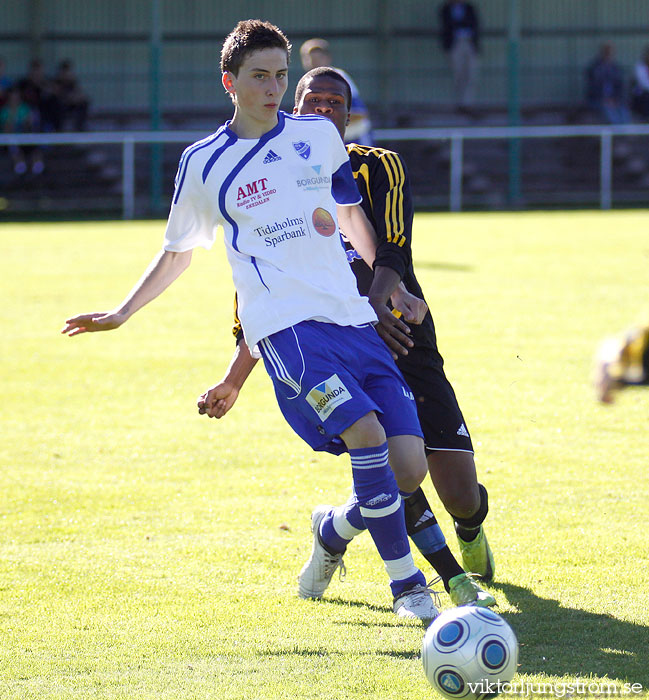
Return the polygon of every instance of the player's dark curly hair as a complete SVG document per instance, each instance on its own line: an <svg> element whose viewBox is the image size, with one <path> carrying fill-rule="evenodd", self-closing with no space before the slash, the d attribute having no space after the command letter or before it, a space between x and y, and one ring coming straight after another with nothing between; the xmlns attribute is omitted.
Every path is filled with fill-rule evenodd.
<svg viewBox="0 0 649 700"><path fill-rule="evenodd" d="M325 66L321 66L313 69L304 74L301 78L296 87L295 94L295 100L294 105L298 105L306 89L308 80L313 77L322 75L338 81L344 86L344 91L347 109L350 109L352 100L351 93L351 88L348 82L340 72L333 68Z"/></svg>
<svg viewBox="0 0 649 700"><path fill-rule="evenodd" d="M225 39L221 53L221 72L230 71L237 77L240 68L247 55L258 50L270 48L279 48L287 52L287 61L290 60L291 45L284 33L277 27L269 22L256 19L247 19L239 22Z"/></svg>

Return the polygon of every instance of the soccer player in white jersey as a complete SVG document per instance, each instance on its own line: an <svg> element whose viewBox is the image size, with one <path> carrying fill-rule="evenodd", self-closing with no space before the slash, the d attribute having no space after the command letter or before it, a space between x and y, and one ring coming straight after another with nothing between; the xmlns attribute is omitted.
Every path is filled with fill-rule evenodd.
<svg viewBox="0 0 649 700"><path fill-rule="evenodd" d="M398 366L415 397L429 460L441 464L439 470L455 491L466 492L465 501L482 488L476 482L472 445L455 394L443 370L443 360L438 350L434 324L412 266L411 242L413 203L406 168L399 155L386 149L348 144L346 148L363 200L361 205L376 231L377 241L373 244L374 262L371 269L348 243L347 256L361 294L384 302L392 295L400 281L413 298L408 300L408 317L419 304L424 307L412 328L413 345L402 346L403 337L380 324L375 327L394 353ZM424 493L420 487L413 493L403 493L407 530L413 542L439 575L454 605L495 605L494 597L482 589L461 567L451 552ZM366 528L353 493L348 502L339 507L319 506L312 513L313 552L298 578L300 596L321 598L338 566L343 567L342 556L352 538ZM344 139L352 102L350 87L341 71L328 67L319 67L306 72L296 86L294 114L320 115L330 119ZM239 370L239 347L222 380L205 392L198 400L199 412L219 419L232 408L246 378ZM489 555L476 562L475 556L465 565L466 571L493 574L493 557ZM245 343L235 312L234 334L238 344ZM487 509L476 505L474 512L480 511L479 529ZM454 518L466 527L469 523L458 515L456 505ZM402 308L404 299L400 296L394 303ZM399 472L394 475L400 485Z"/></svg>
<svg viewBox="0 0 649 700"><path fill-rule="evenodd" d="M389 576L395 613L428 622L438 614L422 573L413 562L403 516L401 499L390 462L414 491L428 473L423 442L413 398L385 346L372 327L378 317L369 302L359 294L339 236L337 217L345 231L354 235L366 220L358 204L360 200L347 155L334 124L318 116L298 117L277 111L286 88L290 45L280 29L258 19L240 22L225 40L221 55L222 83L234 102L234 117L211 136L187 148L181 159L163 249L122 303L112 311L78 315L67 320L62 332L70 335L116 328L167 288L190 264L193 247L213 245L218 225L223 228L225 245L239 299L239 315L248 348L258 348L274 386L279 405L289 425L315 449L351 455L353 485L364 517Z"/></svg>

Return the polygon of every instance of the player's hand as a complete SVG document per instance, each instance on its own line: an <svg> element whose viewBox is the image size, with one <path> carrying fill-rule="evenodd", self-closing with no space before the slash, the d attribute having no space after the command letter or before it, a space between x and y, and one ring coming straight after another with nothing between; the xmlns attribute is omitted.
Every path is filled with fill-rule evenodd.
<svg viewBox="0 0 649 700"><path fill-rule="evenodd" d="M391 297L392 307L401 313L405 321L418 325L422 323L425 316L428 310L428 306L424 300L417 297L400 286L394 292Z"/></svg>
<svg viewBox="0 0 649 700"><path fill-rule="evenodd" d="M123 324L127 319L125 315L114 312L97 312L93 313L80 315L67 319L61 333L73 336L83 333L111 330L117 328Z"/></svg>
<svg viewBox="0 0 649 700"><path fill-rule="evenodd" d="M220 382L212 387L201 395L197 401L198 410L199 414L218 419L223 417L232 407L236 401L240 390L229 384L224 382Z"/></svg>
<svg viewBox="0 0 649 700"><path fill-rule="evenodd" d="M373 302L370 298L370 302L378 318L379 322L375 327L379 335L387 345L395 361L401 355L407 355L409 348L413 347L414 343L410 337L410 330L406 323L397 318L384 303Z"/></svg>

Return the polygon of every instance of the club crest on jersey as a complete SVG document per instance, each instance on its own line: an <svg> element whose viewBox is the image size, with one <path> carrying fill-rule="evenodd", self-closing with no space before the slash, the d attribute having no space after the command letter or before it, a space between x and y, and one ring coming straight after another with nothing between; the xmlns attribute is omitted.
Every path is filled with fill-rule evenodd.
<svg viewBox="0 0 649 700"><path fill-rule="evenodd" d="M306 141L301 141L297 142L293 142L293 146L297 154L301 157L306 160L310 157L311 149L310 142Z"/></svg>
<svg viewBox="0 0 649 700"><path fill-rule="evenodd" d="M334 374L328 379L312 388L306 396L306 401L314 410L320 419L324 421L329 417L336 407L346 402L352 398L348 390L336 374Z"/></svg>

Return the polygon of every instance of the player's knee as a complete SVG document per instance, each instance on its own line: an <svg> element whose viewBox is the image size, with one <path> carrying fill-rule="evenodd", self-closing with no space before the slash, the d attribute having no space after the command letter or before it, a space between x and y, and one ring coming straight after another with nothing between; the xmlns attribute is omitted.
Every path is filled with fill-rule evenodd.
<svg viewBox="0 0 649 700"><path fill-rule="evenodd" d="M452 510L445 504L446 508L458 523L464 527L469 528L478 528L486 518L488 511L488 493L484 485L477 483L477 504L470 509L460 510L462 509Z"/></svg>
<svg viewBox="0 0 649 700"><path fill-rule="evenodd" d="M480 506L480 494L476 484L476 488L464 489L451 489L446 492L441 499L447 511L451 513L455 518L469 519L476 514Z"/></svg>
<svg viewBox="0 0 649 700"><path fill-rule="evenodd" d="M396 436L388 440L391 466L400 490L407 492L414 492L424 480L428 472L428 468L421 439L413 436Z"/></svg>
<svg viewBox="0 0 649 700"><path fill-rule="evenodd" d="M359 419L342 433L341 437L348 449L360 449L370 447L378 447L386 442L386 437L385 432L378 419L375 413L371 412Z"/></svg>
<svg viewBox="0 0 649 700"><path fill-rule="evenodd" d="M451 451L436 451L428 455L428 464L431 476L439 497L447 511L457 518L470 518L480 509L481 499L473 457L470 453Z"/></svg>
<svg viewBox="0 0 649 700"><path fill-rule="evenodd" d="M399 469L395 469L395 477L400 490L408 493L412 493L419 487L426 477L427 471L425 468L421 469L420 465L416 463L412 464L402 465Z"/></svg>

